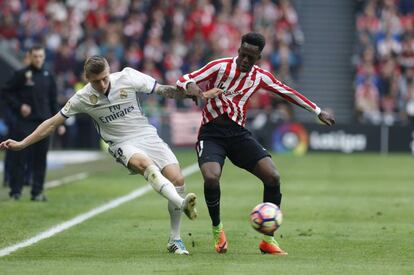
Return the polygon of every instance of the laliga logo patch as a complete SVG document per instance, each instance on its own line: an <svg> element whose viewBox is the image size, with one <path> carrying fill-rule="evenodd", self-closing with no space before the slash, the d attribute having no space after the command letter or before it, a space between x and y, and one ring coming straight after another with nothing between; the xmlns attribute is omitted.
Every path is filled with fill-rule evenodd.
<svg viewBox="0 0 414 275"><path fill-rule="evenodd" d="M301 124L297 123L287 123L280 126L273 131L272 138L272 148L275 152L282 153L291 153L295 155L301 155L305 154L308 148L309 140L308 134L305 128Z"/></svg>
<svg viewBox="0 0 414 275"><path fill-rule="evenodd" d="M67 112L70 110L71 104L69 100L65 105L63 109L66 113Z"/></svg>
<svg viewBox="0 0 414 275"><path fill-rule="evenodd" d="M128 96L126 91L123 89L121 89L119 93L120 95L121 100L123 98L127 98L127 96Z"/></svg>
<svg viewBox="0 0 414 275"><path fill-rule="evenodd" d="M89 98L90 102L94 105L98 102L98 97L95 95L90 95Z"/></svg>

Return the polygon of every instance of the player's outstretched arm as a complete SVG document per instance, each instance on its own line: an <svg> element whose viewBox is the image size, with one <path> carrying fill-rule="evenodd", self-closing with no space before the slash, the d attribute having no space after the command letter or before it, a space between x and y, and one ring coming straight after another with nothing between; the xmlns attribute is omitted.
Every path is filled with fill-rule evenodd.
<svg viewBox="0 0 414 275"><path fill-rule="evenodd" d="M170 85L164 85L156 84L155 91L156 94L166 97L171 98L183 98L186 96L183 91L181 91L175 87Z"/></svg>
<svg viewBox="0 0 414 275"><path fill-rule="evenodd" d="M21 141L17 141L10 139L0 143L0 150L8 150L19 151L43 139L48 136L60 125L64 123L65 119L59 112L54 116L46 120L39 125L31 134Z"/></svg>
<svg viewBox="0 0 414 275"><path fill-rule="evenodd" d="M214 88L204 92L199 88L197 84L193 83L190 83L188 88L187 91L178 88L170 85L163 85L157 84L155 88L155 92L159 95L171 98L178 98L195 97L199 97L203 99L212 98L217 96L224 91L220 90L222 89Z"/></svg>
<svg viewBox="0 0 414 275"><path fill-rule="evenodd" d="M335 119L333 115L328 112L321 110L320 114L318 116L319 119L324 123L329 126L331 126L335 124Z"/></svg>

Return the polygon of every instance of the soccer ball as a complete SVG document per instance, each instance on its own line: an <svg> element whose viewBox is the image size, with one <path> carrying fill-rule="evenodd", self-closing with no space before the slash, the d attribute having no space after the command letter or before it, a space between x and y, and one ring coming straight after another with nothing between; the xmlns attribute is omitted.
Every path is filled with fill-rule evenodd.
<svg viewBox="0 0 414 275"><path fill-rule="evenodd" d="M276 231L280 226L282 222L282 213L278 206L274 204L269 202L264 202L266 203L261 203L254 207L250 215L250 222L253 228L259 232L265 234L270 234Z"/></svg>

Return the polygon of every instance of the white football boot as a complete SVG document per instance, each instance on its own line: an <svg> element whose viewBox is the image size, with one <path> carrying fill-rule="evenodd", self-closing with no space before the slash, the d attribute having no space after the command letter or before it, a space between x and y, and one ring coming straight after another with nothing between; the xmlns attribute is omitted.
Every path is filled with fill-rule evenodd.
<svg viewBox="0 0 414 275"><path fill-rule="evenodd" d="M189 253L186 248L182 240L181 239L179 240L169 240L168 244L167 245L167 250L171 253L177 254L180 255L189 255Z"/></svg>
<svg viewBox="0 0 414 275"><path fill-rule="evenodd" d="M193 193L188 193L184 199L184 200L182 204L182 211L186 214L188 218L192 220L196 219L197 215L197 211L195 207L197 198L195 194Z"/></svg>

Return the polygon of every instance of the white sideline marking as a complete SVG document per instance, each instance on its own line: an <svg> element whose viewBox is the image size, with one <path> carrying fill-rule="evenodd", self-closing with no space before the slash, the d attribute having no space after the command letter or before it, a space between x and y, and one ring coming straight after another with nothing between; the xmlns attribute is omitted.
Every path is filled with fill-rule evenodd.
<svg viewBox="0 0 414 275"><path fill-rule="evenodd" d="M113 200L112 201L101 206L93 209L70 220L57 225L45 231L44 231L33 237L11 246L4 248L0 250L0 257L6 256L16 251L21 248L27 247L38 242L42 240L53 236L61 232L85 221L97 215L119 206L124 203L128 202L149 192L153 188L149 185L139 188L127 195L118 198ZM198 171L198 164L194 164L187 167L182 170L183 175L186 176L190 175Z"/></svg>
<svg viewBox="0 0 414 275"><path fill-rule="evenodd" d="M58 151L53 150L48 152L47 157L47 170L51 170L59 168L65 165L73 164L77 164L81 163L90 162L102 159L105 153L98 151L65 151ZM0 160L0 174L4 169L4 164L3 160Z"/></svg>
<svg viewBox="0 0 414 275"><path fill-rule="evenodd" d="M59 180L53 180L45 183L45 189L49 189L75 181L77 181L85 179L89 176L89 173L83 172L77 174L65 177Z"/></svg>

